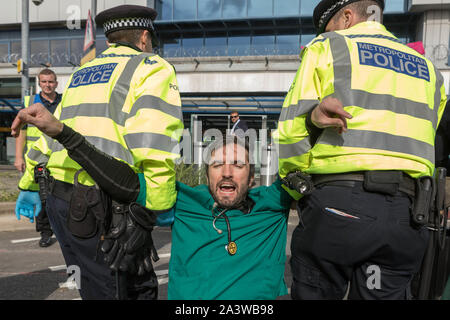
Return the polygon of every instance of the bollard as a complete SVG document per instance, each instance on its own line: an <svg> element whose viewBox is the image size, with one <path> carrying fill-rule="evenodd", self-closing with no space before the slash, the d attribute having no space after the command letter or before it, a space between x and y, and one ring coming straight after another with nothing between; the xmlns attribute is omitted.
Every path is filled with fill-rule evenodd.
<svg viewBox="0 0 450 320"><path fill-rule="evenodd" d="M278 164L275 149L270 145L262 148L261 161L261 183L260 181L261 186L269 186L275 181L277 172L277 168Z"/></svg>

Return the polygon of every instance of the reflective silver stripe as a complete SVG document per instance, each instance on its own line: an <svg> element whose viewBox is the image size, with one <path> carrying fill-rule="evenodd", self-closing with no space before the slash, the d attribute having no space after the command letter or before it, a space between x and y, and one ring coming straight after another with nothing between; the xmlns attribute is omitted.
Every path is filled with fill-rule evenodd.
<svg viewBox="0 0 450 320"><path fill-rule="evenodd" d="M36 141L41 137L39 136L31 136L27 135L27 141Z"/></svg>
<svg viewBox="0 0 450 320"><path fill-rule="evenodd" d="M339 35L335 31L325 35L330 38L330 48L332 53L333 59L333 66L335 79L334 80L334 92L333 96L338 99L342 102L344 106L348 104L343 102L351 95L351 81L352 77L351 60L350 54L344 36Z"/></svg>
<svg viewBox="0 0 450 320"><path fill-rule="evenodd" d="M60 120L72 119L78 116L95 117L100 117L111 118L109 111L109 105L106 103L81 103L83 104L68 106L63 108L60 118ZM116 122L116 119L112 119Z"/></svg>
<svg viewBox="0 0 450 320"><path fill-rule="evenodd" d="M130 164L133 164L133 158L130 152L119 143L101 137L85 136L86 140L93 145L98 149L103 152L109 155L124 161ZM53 139L45 135L44 136L48 145L49 149L51 149L53 153L61 151L65 149L60 143Z"/></svg>
<svg viewBox="0 0 450 320"><path fill-rule="evenodd" d="M129 117L135 116L138 111L142 109L155 109L167 114L180 120L183 121L183 118L181 106L178 106L170 104L161 99L161 98L149 95L145 95L140 97L134 104L130 113Z"/></svg>
<svg viewBox="0 0 450 320"><path fill-rule="evenodd" d="M436 88L434 100L434 110L436 113L438 112L441 101L441 88L444 82L443 76L442 75L440 71L436 69L437 68L433 65L436 76Z"/></svg>
<svg viewBox="0 0 450 320"><path fill-rule="evenodd" d="M298 116L305 114L306 114L312 110L319 104L319 100L299 100L297 104L282 108L280 115L279 121L281 121L292 120Z"/></svg>
<svg viewBox="0 0 450 320"><path fill-rule="evenodd" d="M362 108L369 110L387 110L392 111L398 114L403 114L426 120L431 120L433 124L437 123L437 112L429 108L427 104L417 102L402 98L397 98L391 95L377 94L368 93L364 91L353 89L349 95L343 98L343 105L354 106L365 106Z"/></svg>
<svg viewBox="0 0 450 320"><path fill-rule="evenodd" d="M129 91L131 81L134 74L137 68L142 61L146 58L155 55L148 53L142 53L130 59L127 63L122 73L116 83L113 89L110 99L109 104L112 106L111 111L113 110L117 112L121 111L124 105L127 96ZM115 115L111 115L116 119ZM117 113L117 118L119 115Z"/></svg>
<svg viewBox="0 0 450 320"><path fill-rule="evenodd" d="M130 149L143 148L150 148L172 153L179 153L179 145L177 141L165 135L154 133L134 133L132 134L128 134L124 136L127 145Z"/></svg>
<svg viewBox="0 0 450 320"><path fill-rule="evenodd" d="M36 163L48 162L49 157L48 157L44 154L38 150L31 148L30 149L27 154L27 155L29 159L38 162Z"/></svg>
<svg viewBox="0 0 450 320"><path fill-rule="evenodd" d="M110 105L106 103L97 103L91 104L85 103L66 107L65 106L61 115L60 120L71 119L78 116L95 117L104 117L112 120L119 125L124 126L127 119L131 116L136 115L137 111L141 109L155 109L174 117L182 121L182 111L180 106L172 105L158 97L147 95L145 96L141 96L134 104L130 114L118 110L114 107L110 107ZM110 114L112 109L115 114Z"/></svg>
<svg viewBox="0 0 450 320"><path fill-rule="evenodd" d="M311 148L309 137L306 137L306 138L298 142L291 144L277 144L279 154L279 158L285 159L288 158L296 156L300 156L303 154L307 153Z"/></svg>
<svg viewBox="0 0 450 320"><path fill-rule="evenodd" d="M335 91L333 97L337 98L342 102L344 106L356 106L371 110L385 110L392 111L399 114L404 114L431 121L435 129L437 124L437 110L431 110L427 104L413 101L408 99L400 98L390 95L376 94L360 90L351 89L352 70L351 69L351 57L344 36L334 32L323 35L330 39L330 46L333 57L335 79L334 84ZM435 100L439 99L440 104L440 93L436 95Z"/></svg>
<svg viewBox="0 0 450 320"><path fill-rule="evenodd" d="M329 128L330 129L325 129L316 144L323 144L337 146L353 147L371 149L377 149L390 151L408 154L420 157L434 163L434 147L429 144L409 137L399 136L381 132L361 130L349 130L345 133L339 134L333 129Z"/></svg>
<svg viewBox="0 0 450 320"><path fill-rule="evenodd" d="M64 150L64 147L58 142L52 138L44 134L43 135L43 136L47 143L48 148L53 152L56 152Z"/></svg>
<svg viewBox="0 0 450 320"><path fill-rule="evenodd" d="M116 142L100 137L86 136L86 140L93 145L98 149L103 152L111 156L124 161L129 164L133 164L134 162L133 158L130 152L124 147L120 143Z"/></svg>

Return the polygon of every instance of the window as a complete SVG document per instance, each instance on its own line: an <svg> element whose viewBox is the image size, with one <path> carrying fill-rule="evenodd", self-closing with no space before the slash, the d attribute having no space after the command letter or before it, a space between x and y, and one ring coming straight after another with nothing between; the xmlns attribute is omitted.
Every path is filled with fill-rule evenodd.
<svg viewBox="0 0 450 320"><path fill-rule="evenodd" d="M248 16L251 17L268 17L273 16L273 0L248 0Z"/></svg>
<svg viewBox="0 0 450 320"><path fill-rule="evenodd" d="M199 19L216 19L221 17L223 0L198 0L198 15Z"/></svg>
<svg viewBox="0 0 450 320"><path fill-rule="evenodd" d="M300 3L300 12L301 16L313 16L313 12L315 7L317 4L317 2L315 1L309 1L301 0Z"/></svg>
<svg viewBox="0 0 450 320"><path fill-rule="evenodd" d="M0 46L0 63L4 63L8 62L9 58L9 54L8 43L1 43Z"/></svg>
<svg viewBox="0 0 450 320"><path fill-rule="evenodd" d="M278 17L285 16L299 15L299 12L300 4L299 0L285 0L281 1L277 0L274 0L274 15Z"/></svg>
<svg viewBox="0 0 450 320"><path fill-rule="evenodd" d="M21 56L21 42L17 41L13 41L12 43L11 41L11 50L10 61L8 62L15 63L16 63L19 58L20 60Z"/></svg>
<svg viewBox="0 0 450 320"><path fill-rule="evenodd" d="M273 55L275 50L275 36L253 36L252 41L252 46L251 55Z"/></svg>
<svg viewBox="0 0 450 320"><path fill-rule="evenodd" d="M108 48L106 41L107 41L105 37L97 37L96 42L96 55L98 55L100 54Z"/></svg>
<svg viewBox="0 0 450 320"><path fill-rule="evenodd" d="M81 39L71 39L70 42L70 62L73 64L79 64L81 59L83 56L83 51L84 39L79 38Z"/></svg>
<svg viewBox="0 0 450 320"><path fill-rule="evenodd" d="M30 56L30 66L42 66L42 64L46 64L50 63L49 54L49 41L47 40L33 40L32 42L31 40L30 51L31 55Z"/></svg>
<svg viewBox="0 0 450 320"><path fill-rule="evenodd" d="M316 35L314 34L302 34L301 37L301 43L300 41L301 46L306 46L310 41L314 39Z"/></svg>
<svg viewBox="0 0 450 320"><path fill-rule="evenodd" d="M185 38L187 39L183 39L182 43L183 49L183 56L195 57L196 56L201 56L203 51L203 38Z"/></svg>
<svg viewBox="0 0 450 320"><path fill-rule="evenodd" d="M298 35L278 35L276 38L276 51L278 55L291 55L298 54L300 51L300 36Z"/></svg>
<svg viewBox="0 0 450 320"><path fill-rule="evenodd" d="M181 39L165 39L162 43L163 50L162 51L164 57L179 57L183 56L181 52Z"/></svg>
<svg viewBox="0 0 450 320"><path fill-rule="evenodd" d="M247 1L245 0L224 0L223 9L223 18L226 19L230 19L246 17L247 15Z"/></svg>
<svg viewBox="0 0 450 320"><path fill-rule="evenodd" d="M241 36L239 37L230 37L228 40L228 55L233 56L245 56L250 54L250 37Z"/></svg>
<svg viewBox="0 0 450 320"><path fill-rule="evenodd" d="M50 62L52 66L68 66L69 54L69 41L65 39L63 40L50 40Z"/></svg>
<svg viewBox="0 0 450 320"><path fill-rule="evenodd" d="M384 13L401 12L401 13L405 12L405 1L403 0L387 0L389 1L385 1L385 8Z"/></svg>
<svg viewBox="0 0 450 320"><path fill-rule="evenodd" d="M173 20L173 0L156 0L159 2L158 5L160 9L159 11L158 18L160 20Z"/></svg>
<svg viewBox="0 0 450 320"><path fill-rule="evenodd" d="M225 37L213 37L211 38L205 38L205 48L204 55L207 56L226 56L227 54L227 38Z"/></svg>
<svg viewBox="0 0 450 320"><path fill-rule="evenodd" d="M174 20L183 20L196 19L197 13L196 0L174 0Z"/></svg>

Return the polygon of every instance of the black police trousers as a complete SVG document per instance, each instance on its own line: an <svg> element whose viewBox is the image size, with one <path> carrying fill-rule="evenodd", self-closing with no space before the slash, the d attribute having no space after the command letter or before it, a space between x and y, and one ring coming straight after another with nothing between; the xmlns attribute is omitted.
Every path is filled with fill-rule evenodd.
<svg viewBox="0 0 450 320"><path fill-rule="evenodd" d="M412 201L408 195L398 192L393 196L367 192L363 189L362 182L353 182L354 186L343 186L336 182L320 185L309 195L302 198L298 203L299 223L292 235L291 250L292 256L290 262L293 278L291 293L292 299L344 299L350 283L347 299L411 299L411 280L419 270L426 249L430 231L424 227L415 228L411 225L410 208Z"/></svg>
<svg viewBox="0 0 450 320"><path fill-rule="evenodd" d="M79 291L80 295L83 300L110 300L116 298L116 284L115 274L104 262L104 257L100 250L97 250L99 240L101 235L99 230L94 237L87 239L83 239L73 236L66 225L69 207L69 203L53 195L49 195L47 199L46 206L49 219L56 237L60 245L64 258L67 267L74 266L80 270L80 286ZM127 277L127 283L128 299L152 300L157 298L157 281L155 273L139 277Z"/></svg>

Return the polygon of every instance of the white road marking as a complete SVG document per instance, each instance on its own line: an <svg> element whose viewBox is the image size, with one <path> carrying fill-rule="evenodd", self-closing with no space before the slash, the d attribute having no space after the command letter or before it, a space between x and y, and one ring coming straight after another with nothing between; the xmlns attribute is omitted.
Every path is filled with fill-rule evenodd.
<svg viewBox="0 0 450 320"><path fill-rule="evenodd" d="M11 243L15 244L16 243L20 243L33 241L40 240L40 237L38 237L36 238L21 239L17 240L11 240Z"/></svg>
<svg viewBox="0 0 450 320"><path fill-rule="evenodd" d="M35 238L20 239L16 240L11 240L11 243L15 244L17 243L21 243L35 241L42 239L39 237L37 237ZM51 238L55 238L54 236Z"/></svg>
<svg viewBox="0 0 450 320"><path fill-rule="evenodd" d="M67 268L67 266L65 265L60 265L56 266L52 266L48 267L51 271L56 272L54 271L66 270Z"/></svg>

